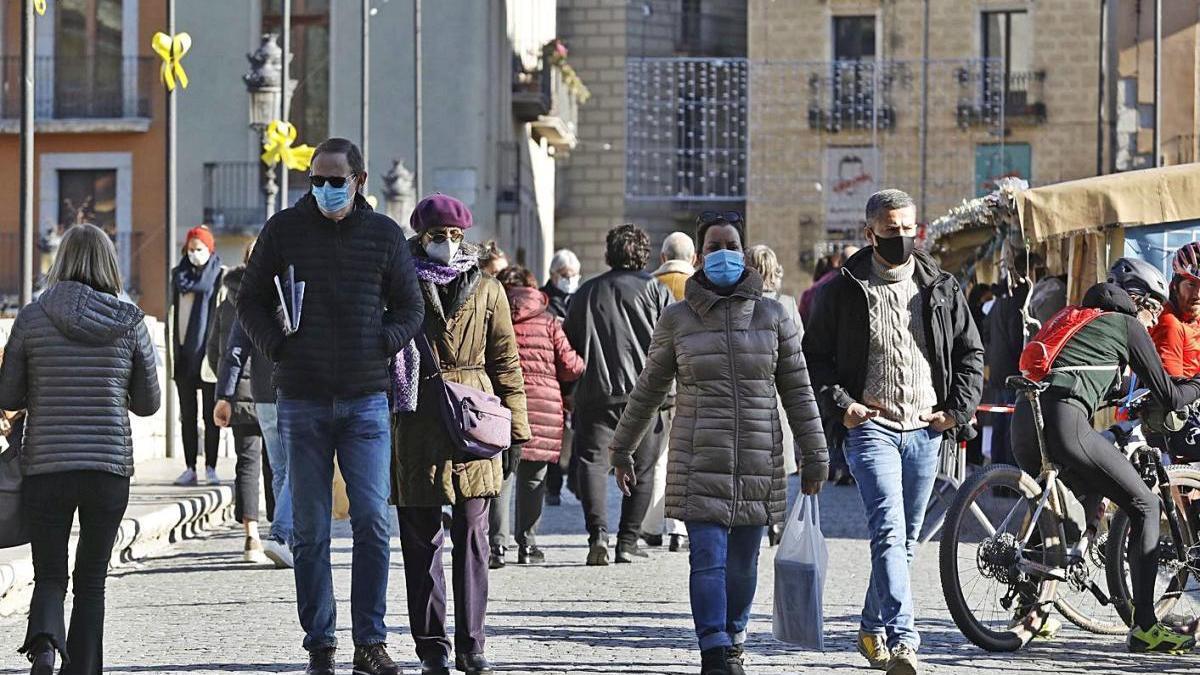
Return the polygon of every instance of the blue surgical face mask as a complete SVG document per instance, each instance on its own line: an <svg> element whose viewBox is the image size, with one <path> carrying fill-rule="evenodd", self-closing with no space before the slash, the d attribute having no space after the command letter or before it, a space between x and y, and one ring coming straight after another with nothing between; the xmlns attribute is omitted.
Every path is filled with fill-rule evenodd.
<svg viewBox="0 0 1200 675"><path fill-rule="evenodd" d="M724 288L732 286L740 280L745 269L744 256L741 251L724 249L705 254L704 261L704 272L707 279L717 286Z"/></svg>
<svg viewBox="0 0 1200 675"><path fill-rule="evenodd" d="M311 189L320 210L326 214L337 213L346 207L352 200L356 181L348 180L342 188L336 188L327 183L322 187L313 186Z"/></svg>

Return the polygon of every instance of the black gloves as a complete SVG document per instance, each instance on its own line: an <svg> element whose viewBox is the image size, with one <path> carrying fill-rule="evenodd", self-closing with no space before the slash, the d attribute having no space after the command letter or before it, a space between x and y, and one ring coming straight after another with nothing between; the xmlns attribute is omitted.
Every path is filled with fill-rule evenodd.
<svg viewBox="0 0 1200 675"><path fill-rule="evenodd" d="M514 471L519 463L523 444L521 443L513 443L508 450L503 451L502 456L503 476L506 481Z"/></svg>

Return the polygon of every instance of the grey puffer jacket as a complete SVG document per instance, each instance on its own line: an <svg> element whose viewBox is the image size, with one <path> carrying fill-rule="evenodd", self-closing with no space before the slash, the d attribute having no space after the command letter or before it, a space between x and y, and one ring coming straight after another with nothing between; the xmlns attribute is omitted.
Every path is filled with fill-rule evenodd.
<svg viewBox="0 0 1200 675"><path fill-rule="evenodd" d="M681 520L717 523L727 527L774 524L783 520L786 497L783 436L776 399L779 395L796 438L796 451L804 480L824 480L828 474L828 458L824 434L801 348L800 332L780 302L762 296L762 281L757 272L748 271L730 295L721 295L700 272L687 281L684 301L668 306L655 330L648 361L625 408L611 447L614 466L633 467L632 455L677 379L677 409L670 435L666 504L667 517Z"/></svg>
<svg viewBox="0 0 1200 675"><path fill-rule="evenodd" d="M39 299L20 310L6 347L0 374L0 410L28 410L20 461L24 476L73 471L101 471L128 477L133 474L133 452L129 415L150 416L159 410L161 394L158 382L155 350L143 320L144 312L136 306L77 282L63 281L52 286Z"/></svg>

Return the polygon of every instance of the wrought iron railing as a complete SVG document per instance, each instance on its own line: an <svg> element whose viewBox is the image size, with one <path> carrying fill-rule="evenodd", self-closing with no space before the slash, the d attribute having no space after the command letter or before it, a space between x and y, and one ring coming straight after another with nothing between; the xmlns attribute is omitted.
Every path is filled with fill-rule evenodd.
<svg viewBox="0 0 1200 675"><path fill-rule="evenodd" d="M216 232L256 232L264 223L266 198L263 192L262 163L255 161L205 163L203 167L203 218Z"/></svg>
<svg viewBox="0 0 1200 675"><path fill-rule="evenodd" d="M84 58L36 57L34 65L35 76L35 119L111 119L152 117L151 94L158 72L154 58L148 57L124 57L106 58L95 56ZM0 118L13 119L20 116L22 80L21 58L3 55L0 59Z"/></svg>
<svg viewBox="0 0 1200 675"><path fill-rule="evenodd" d="M998 123L996 117L1002 116L1005 126L1012 124L1040 124L1046 121L1047 110L1044 100L1045 71L1005 71L1001 62L997 60L978 60L960 67L955 74L960 93L957 109L958 124L964 128Z"/></svg>
<svg viewBox="0 0 1200 675"><path fill-rule="evenodd" d="M832 61L824 68L811 73L808 80L809 92L808 122L810 128L833 132L845 130L886 130L894 128L896 121L896 110L892 102L892 90L898 86L910 87L913 77L907 63L875 60Z"/></svg>

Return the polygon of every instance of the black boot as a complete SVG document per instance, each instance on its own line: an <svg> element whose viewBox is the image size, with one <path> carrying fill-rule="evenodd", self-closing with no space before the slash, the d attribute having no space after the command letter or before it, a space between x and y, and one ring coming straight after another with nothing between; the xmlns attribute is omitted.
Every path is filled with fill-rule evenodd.
<svg viewBox="0 0 1200 675"><path fill-rule="evenodd" d="M545 562L545 556L543 552L535 546L519 546L518 553L517 563L522 565L531 564L541 564Z"/></svg>
<svg viewBox="0 0 1200 675"><path fill-rule="evenodd" d="M304 675L335 675L335 664L334 657L336 652L336 648L329 648L317 649L309 652L309 663Z"/></svg>
<svg viewBox="0 0 1200 675"><path fill-rule="evenodd" d="M636 541L630 542L624 542L618 541L616 549L616 554L615 561L618 563L633 563L635 558L646 559L650 556L639 547Z"/></svg>
<svg viewBox="0 0 1200 675"><path fill-rule="evenodd" d="M702 661L700 675L732 675L729 667L726 647L715 647L701 652L701 657Z"/></svg>
<svg viewBox="0 0 1200 675"><path fill-rule="evenodd" d="M671 534L669 541L669 552L678 552L687 547L686 537L679 534Z"/></svg>
<svg viewBox="0 0 1200 675"><path fill-rule="evenodd" d="M389 656L383 643L355 647L353 675L400 675L400 669Z"/></svg>
<svg viewBox="0 0 1200 675"><path fill-rule="evenodd" d="M589 538L589 552L586 561L587 566L608 566L608 541L606 533L602 531L597 535Z"/></svg>
<svg viewBox="0 0 1200 675"><path fill-rule="evenodd" d="M492 546L489 561L489 569L494 570L504 568L506 565L505 559L506 551L504 547L496 546Z"/></svg>
<svg viewBox="0 0 1200 675"><path fill-rule="evenodd" d="M733 645L726 651L727 660L727 664L730 675L747 675L744 666L744 645Z"/></svg>
<svg viewBox="0 0 1200 675"><path fill-rule="evenodd" d="M421 675L450 675L448 658L444 655L438 655L421 659Z"/></svg>
<svg viewBox="0 0 1200 675"><path fill-rule="evenodd" d="M456 656L456 669L468 675L491 675L495 672L491 665L483 654L470 654L462 655L460 654Z"/></svg>
<svg viewBox="0 0 1200 675"><path fill-rule="evenodd" d="M56 652L52 643L47 639L43 637L38 639L30 649L27 655L31 663L30 675L53 675L54 671L56 656Z"/></svg>

